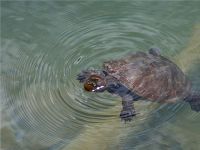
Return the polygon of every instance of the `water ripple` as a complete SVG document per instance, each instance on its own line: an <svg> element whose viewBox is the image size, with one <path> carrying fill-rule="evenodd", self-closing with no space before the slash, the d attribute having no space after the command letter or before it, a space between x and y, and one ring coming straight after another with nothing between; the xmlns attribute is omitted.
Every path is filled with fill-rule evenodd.
<svg viewBox="0 0 200 150"><path fill-rule="evenodd" d="M121 110L121 98L105 93L88 93L83 90L81 85L76 79L76 75L83 70L88 68L101 69L103 61L119 58L133 51L146 51L151 47L157 47L161 48L161 53L167 57L171 57L179 52L180 45L185 41L176 33L174 28L167 24L160 23L156 18L143 18L148 11L138 6L136 9L142 13L130 13L125 9L129 10L129 6L123 7L118 6L125 11L117 17L112 12L108 13L98 10L102 13L86 14L79 18L71 6L61 14L63 23L62 28L58 30L59 32L52 40L48 39L44 45L30 45L26 44L19 48L15 58L8 51L6 55L9 59L5 58L2 63L6 64L8 59L10 64L2 70L2 86L8 94L5 103L9 112L15 121L13 124L24 130L47 136L50 141L72 139L84 130L90 129L94 127L100 127L106 129L115 126L117 130L122 131L120 138L125 140L128 132L130 131L135 134L129 137L142 135L169 122L178 113L185 110L187 106L183 103L171 104L160 104L143 101L139 101L135 103L135 107L139 114L135 117L133 121L125 125L120 121L119 114ZM4 43L4 48L13 50L15 46L8 47L9 44ZM192 113L190 116L194 119L198 116ZM112 125L116 120L118 121L118 125ZM15 18L19 21L24 21L25 19ZM44 27L44 25L37 24L39 28ZM32 38L32 36L27 33L26 36ZM11 59L16 59L13 63ZM109 15L113 15L112 19ZM51 31L49 27L47 30Z"/></svg>

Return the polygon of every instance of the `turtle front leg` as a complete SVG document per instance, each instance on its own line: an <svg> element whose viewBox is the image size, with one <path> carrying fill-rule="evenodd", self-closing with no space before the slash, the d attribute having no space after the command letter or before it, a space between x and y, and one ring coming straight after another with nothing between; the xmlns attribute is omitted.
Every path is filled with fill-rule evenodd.
<svg viewBox="0 0 200 150"><path fill-rule="evenodd" d="M127 95L123 97L122 98L122 109L120 114L120 118L124 121L126 121L124 122L130 121L132 120L135 115L136 117L136 112L133 105L133 101L134 101L132 96L131 95Z"/></svg>
<svg viewBox="0 0 200 150"><path fill-rule="evenodd" d="M128 88L123 85L119 83L111 83L113 84L109 84L107 88L107 91L113 94L115 94L119 95L122 99L122 109L120 114L120 118L124 121L126 122L127 121L131 121L136 114L136 112L133 105L133 102L139 100L141 97L136 94L128 89Z"/></svg>
<svg viewBox="0 0 200 150"><path fill-rule="evenodd" d="M83 70L82 72L78 74L76 79L79 80L80 83L84 83L91 75L100 75L100 73L96 70Z"/></svg>
<svg viewBox="0 0 200 150"><path fill-rule="evenodd" d="M86 70L87 71L82 71L82 72L78 74L76 79L79 80L80 83L86 82L84 81L90 76L91 72Z"/></svg>

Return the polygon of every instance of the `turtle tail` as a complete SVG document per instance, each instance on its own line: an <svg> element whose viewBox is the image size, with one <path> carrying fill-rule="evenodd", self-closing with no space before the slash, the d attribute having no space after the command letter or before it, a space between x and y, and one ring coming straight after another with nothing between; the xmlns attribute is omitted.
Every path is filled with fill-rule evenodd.
<svg viewBox="0 0 200 150"><path fill-rule="evenodd" d="M185 101L189 103L191 107L192 110L198 112L200 111L200 94L192 93L194 94L192 94L185 99Z"/></svg>

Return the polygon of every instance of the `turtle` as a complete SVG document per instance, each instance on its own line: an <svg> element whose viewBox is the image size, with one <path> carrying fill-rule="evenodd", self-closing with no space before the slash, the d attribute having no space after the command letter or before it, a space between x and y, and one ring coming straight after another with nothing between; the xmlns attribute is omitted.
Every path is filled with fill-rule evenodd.
<svg viewBox="0 0 200 150"><path fill-rule="evenodd" d="M141 51L133 52L121 58L114 60L105 61L103 64L102 69L87 69L80 72L77 76L77 80L83 84L85 91L90 92L102 92L106 91L112 94L119 95L122 99L122 109L120 113L120 118L124 121L131 121L137 113L134 107L134 101L143 100L162 103L175 103L181 101L188 102L190 105L192 110L199 112L200 110L200 93L192 91L191 83L186 76L178 66L173 62L167 58L161 55L161 52L159 48L150 48L147 52Z"/></svg>

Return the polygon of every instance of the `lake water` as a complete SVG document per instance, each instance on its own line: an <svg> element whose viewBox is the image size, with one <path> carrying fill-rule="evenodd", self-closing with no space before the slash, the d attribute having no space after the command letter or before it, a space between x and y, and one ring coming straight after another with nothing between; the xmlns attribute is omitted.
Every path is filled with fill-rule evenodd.
<svg viewBox="0 0 200 150"><path fill-rule="evenodd" d="M195 150L200 149L200 114L191 110L189 105L185 103L167 104L160 104L143 101L135 102L135 108L139 114L131 122L125 123L121 122L119 115L121 108L121 99L108 93L87 93L82 89L82 85L76 80L76 75L82 70L89 68L101 68L103 61L120 58L130 52L139 51L147 51L152 47L160 47L162 55L174 61L184 72L192 83L194 90L200 91L200 10L200 2L196 1L187 2L181 1L160 1L130 1L107 1L102 2L92 1L67 2L63 1L1 1L1 58L0 62L1 70L0 74L1 82L0 88L1 104L1 149L6 150L153 150Z"/></svg>

